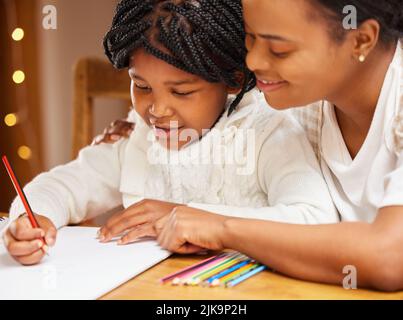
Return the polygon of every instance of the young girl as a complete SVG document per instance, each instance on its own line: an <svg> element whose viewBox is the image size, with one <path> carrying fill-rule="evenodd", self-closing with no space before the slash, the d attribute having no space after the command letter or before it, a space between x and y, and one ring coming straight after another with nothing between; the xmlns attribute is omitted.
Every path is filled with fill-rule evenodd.
<svg viewBox="0 0 403 320"><path fill-rule="evenodd" d="M180 252L191 252L196 248L187 245L218 249L225 247L239 250L264 262L278 271L302 279L341 284L346 276L343 272L345 266L353 266L358 276L358 287L366 286L388 291L403 289L403 51L400 39L403 35L403 7L400 0L373 1L369 0L261 0L243 0L248 49L247 62L249 68L256 73L258 86L264 93L268 104L277 109L284 109L296 106L308 105L298 111L312 143L318 147L323 172L343 222L339 224L323 226L300 226L229 218L179 206L171 216L158 222L159 242L163 247ZM343 9L352 4L357 11L358 28L350 30L343 29ZM212 208L214 212L221 212L216 208Z"/></svg>
<svg viewBox="0 0 403 320"><path fill-rule="evenodd" d="M125 244L145 235L154 235L154 222L171 211L180 204L202 203L237 207L233 215L300 223L334 223L338 218L315 156L302 128L284 116L263 106L260 95L254 91L247 93L255 84L255 76L246 68L241 3L233 0L167 1L124 0L118 6L111 30L106 36L104 44L107 55L117 68L128 67L132 82L131 93L136 112L136 127L130 138L113 144L103 144L83 149L77 160L38 176L24 189L42 228L33 230L24 216L12 224L4 236L10 254L22 264L35 264L43 258L42 242L38 238L45 234L47 245L55 244L56 229L69 223L78 223L122 204L125 210L110 219L100 232L100 241L108 241L117 235L125 234L118 243ZM17 198L10 209L12 220L18 217L25 211Z"/></svg>

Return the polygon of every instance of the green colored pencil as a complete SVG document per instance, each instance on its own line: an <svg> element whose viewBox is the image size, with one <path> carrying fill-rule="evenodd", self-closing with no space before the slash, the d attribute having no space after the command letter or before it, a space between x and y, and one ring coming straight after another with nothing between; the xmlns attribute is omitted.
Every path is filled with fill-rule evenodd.
<svg viewBox="0 0 403 320"><path fill-rule="evenodd" d="M201 282L203 277L208 277L217 273L226 268L230 265L236 263L240 260L247 258L243 255L238 253L223 261L215 266L212 267L199 273L192 275L193 276L185 280L185 284L190 285L197 285Z"/></svg>

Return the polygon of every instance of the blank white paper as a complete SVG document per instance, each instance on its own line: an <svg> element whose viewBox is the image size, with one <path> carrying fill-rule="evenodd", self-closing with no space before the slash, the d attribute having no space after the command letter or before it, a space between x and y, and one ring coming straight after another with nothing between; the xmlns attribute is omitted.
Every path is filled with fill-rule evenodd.
<svg viewBox="0 0 403 320"><path fill-rule="evenodd" d="M125 246L118 246L115 242L103 244L96 239L97 228L79 227L66 227L59 230L56 244L40 264L35 266L22 266L13 260L6 251L4 245L0 245L0 300L13 299L95 299L105 294L168 257L171 253L164 250L153 240L144 240Z"/></svg>

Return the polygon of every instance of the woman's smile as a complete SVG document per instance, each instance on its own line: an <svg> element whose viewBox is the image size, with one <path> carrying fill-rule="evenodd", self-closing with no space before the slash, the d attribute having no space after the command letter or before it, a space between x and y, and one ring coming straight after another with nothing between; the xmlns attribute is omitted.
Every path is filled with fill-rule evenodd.
<svg viewBox="0 0 403 320"><path fill-rule="evenodd" d="M257 79L257 87L262 91L266 93L268 93L273 92L282 88L288 84L288 82L283 80L282 81L276 80L269 80Z"/></svg>

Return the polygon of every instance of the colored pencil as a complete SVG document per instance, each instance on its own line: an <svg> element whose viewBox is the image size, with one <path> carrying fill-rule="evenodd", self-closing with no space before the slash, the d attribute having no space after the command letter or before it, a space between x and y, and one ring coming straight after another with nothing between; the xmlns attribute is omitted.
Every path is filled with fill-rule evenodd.
<svg viewBox="0 0 403 320"><path fill-rule="evenodd" d="M228 268L209 278L204 281L206 285L211 285L214 281L218 280L219 282L219 279L237 270L250 263L251 260L246 260L238 263L229 268Z"/></svg>
<svg viewBox="0 0 403 320"><path fill-rule="evenodd" d="M20 186L20 185L14 172L6 156L3 156L2 159L3 162L14 187L22 202L26 211L29 220L33 228L40 228L40 227L34 215L23 190ZM42 250L45 253L47 253L48 249L45 238L43 236L41 239L43 243Z"/></svg>
<svg viewBox="0 0 403 320"><path fill-rule="evenodd" d="M264 265L254 269L242 276L232 281L228 282L226 286L229 287L233 287L249 278L266 269L267 267Z"/></svg>
<svg viewBox="0 0 403 320"><path fill-rule="evenodd" d="M188 279L185 283L189 285L198 285L198 284L212 276L217 274L225 269L231 267L241 261L246 259L246 257L242 255L240 255L231 258L210 269L203 272L194 276L190 279Z"/></svg>
<svg viewBox="0 0 403 320"><path fill-rule="evenodd" d="M243 267L238 270L235 271L222 278L218 279L214 284L213 282L213 286L222 285L220 286L225 286L226 284L227 283L240 277L254 269L262 265L258 263L253 262L255 263L250 263Z"/></svg>
<svg viewBox="0 0 403 320"><path fill-rule="evenodd" d="M186 280L186 279L190 279L192 277L197 274L199 274L207 270L211 270L214 266L219 264L224 261L228 260L228 258L235 255L236 254L229 254L225 253L218 256L217 257L217 258L210 261L194 269L189 270L182 273L173 279L172 282L173 285L185 284Z"/></svg>
<svg viewBox="0 0 403 320"><path fill-rule="evenodd" d="M208 267L204 268L200 268L200 269L194 272L192 272L186 275L186 277L182 277L182 280L187 279L198 276L207 272L208 272L218 266L220 266L240 256L240 254L238 253L226 253L218 260L214 261L214 263L208 265Z"/></svg>
<svg viewBox="0 0 403 320"><path fill-rule="evenodd" d="M210 267L201 270L195 273L193 273L181 279L181 283L187 285L195 285L199 283L200 282L199 280L196 284L195 279L197 279L201 276L206 274L211 273L212 270L216 270L218 268L224 267L228 265L232 261L240 256L240 254L232 254L225 257L216 263L208 266Z"/></svg>
<svg viewBox="0 0 403 320"><path fill-rule="evenodd" d="M159 280L162 283L164 283L181 275L185 273L200 267L207 264L212 261L219 258L225 254L223 253L221 253L221 254L213 256L202 261L201 262L183 269L179 271L175 272L164 277Z"/></svg>

